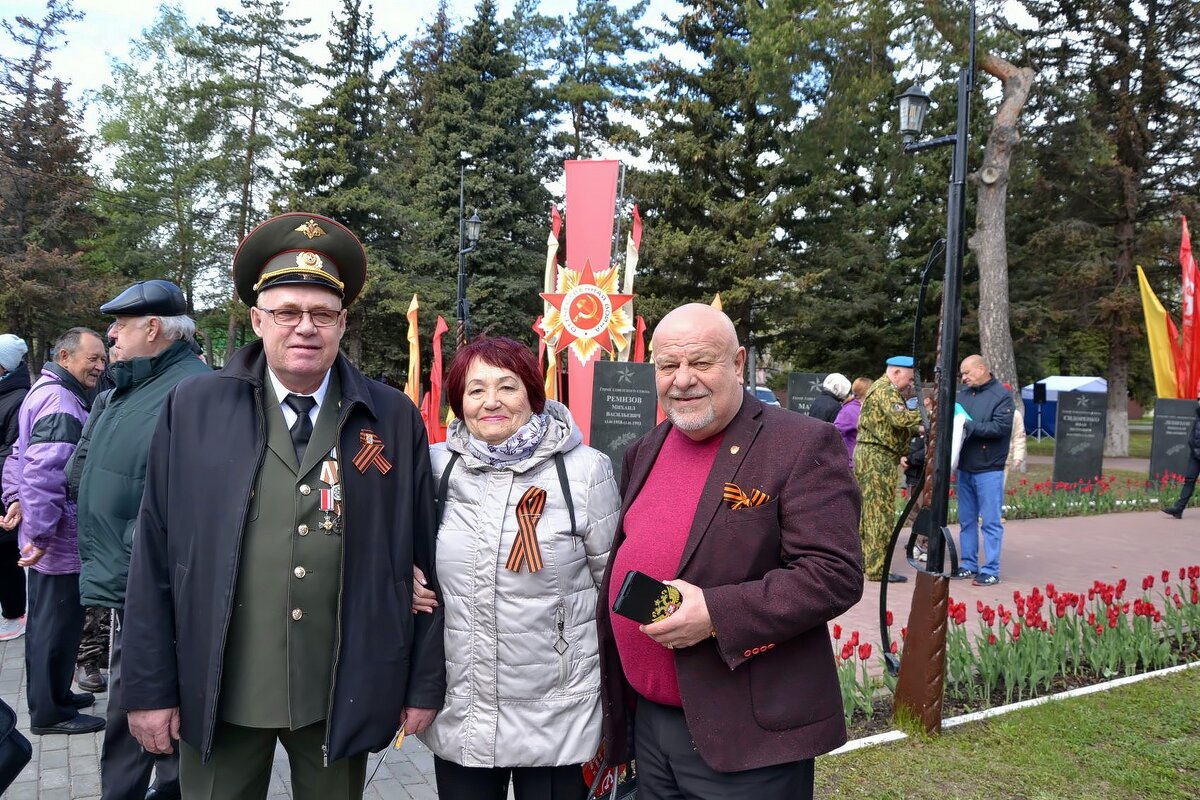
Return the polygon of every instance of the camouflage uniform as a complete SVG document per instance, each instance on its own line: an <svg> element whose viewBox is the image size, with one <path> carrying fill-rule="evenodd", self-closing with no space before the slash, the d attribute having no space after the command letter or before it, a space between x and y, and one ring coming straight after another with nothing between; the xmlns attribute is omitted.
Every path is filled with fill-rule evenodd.
<svg viewBox="0 0 1200 800"><path fill-rule="evenodd" d="M77 657L77 666L82 667L90 665L98 669L108 668L111 609L96 607L86 607L85 618L81 642Z"/></svg>
<svg viewBox="0 0 1200 800"><path fill-rule="evenodd" d="M907 409L899 393L885 375L873 383L863 398L858 425L858 438L854 453L854 473L862 494L862 510L860 528L864 558L864 571L868 580L878 581L884 578L883 567L888 540L897 518L895 503L900 458L907 454L909 443L920 423L919 411Z"/></svg>

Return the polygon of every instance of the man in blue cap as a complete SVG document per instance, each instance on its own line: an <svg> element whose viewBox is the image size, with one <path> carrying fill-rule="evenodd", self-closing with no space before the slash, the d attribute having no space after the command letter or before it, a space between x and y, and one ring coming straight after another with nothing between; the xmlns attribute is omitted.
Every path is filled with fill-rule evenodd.
<svg viewBox="0 0 1200 800"><path fill-rule="evenodd" d="M167 393L183 378L209 371L190 351L196 325L187 314L187 302L180 288L167 280L148 280L133 284L101 307L101 312L116 317L107 332L111 345L109 374L116 387L98 396L84 436L87 451L76 451L81 459L78 504L81 601L85 605L114 611L107 722L101 757L101 795L104 800L134 800L179 797L177 756L157 757L144 751L130 734L122 706L121 661L126 583L132 548L133 530L142 496L151 436ZM156 785L148 790L152 768L156 768Z"/></svg>
<svg viewBox="0 0 1200 800"><path fill-rule="evenodd" d="M858 436L854 454L854 473L862 495L862 509L860 529L864 559L864 570L867 580L880 581L884 579L883 569L890 533L896 522L896 491L899 480L898 466L920 424L919 411L907 407L901 393L911 387L913 380L913 360L911 356L894 356L886 360L886 373L871 385L863 399L858 426ZM908 578L891 572L885 578L890 582L904 582Z"/></svg>

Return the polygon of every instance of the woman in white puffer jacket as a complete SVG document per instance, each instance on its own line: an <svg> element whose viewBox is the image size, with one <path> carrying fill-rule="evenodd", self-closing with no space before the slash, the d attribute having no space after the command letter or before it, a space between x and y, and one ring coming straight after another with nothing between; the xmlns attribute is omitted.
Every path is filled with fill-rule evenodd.
<svg viewBox="0 0 1200 800"><path fill-rule="evenodd" d="M578 800L587 794L580 767L597 753L600 735L599 667L595 612L601 583L619 515L619 493L608 456L586 446L565 405L546 400L534 355L520 342L484 337L459 350L447 375L447 394L456 418L447 431L448 441L430 448L442 508L435 563L445 612L446 702L421 738L434 753L438 795L443 800L504 800L511 776L517 800Z"/></svg>

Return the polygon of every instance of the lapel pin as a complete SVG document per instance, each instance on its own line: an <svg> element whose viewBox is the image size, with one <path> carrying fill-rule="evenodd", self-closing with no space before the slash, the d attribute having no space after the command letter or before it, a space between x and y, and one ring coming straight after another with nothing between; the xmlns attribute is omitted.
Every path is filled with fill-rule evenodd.
<svg viewBox="0 0 1200 800"><path fill-rule="evenodd" d="M732 454L736 455L740 450L740 446L736 445L732 445L730 448L729 452Z"/></svg>

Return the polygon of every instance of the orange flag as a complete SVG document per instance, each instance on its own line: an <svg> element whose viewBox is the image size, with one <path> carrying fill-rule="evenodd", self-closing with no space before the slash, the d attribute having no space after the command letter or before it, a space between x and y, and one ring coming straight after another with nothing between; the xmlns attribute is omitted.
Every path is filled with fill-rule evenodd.
<svg viewBox="0 0 1200 800"><path fill-rule="evenodd" d="M409 345L408 375L404 391L416 406L420 406L420 357L417 333L417 323L419 306L418 295L414 294L407 312L408 326L407 338Z"/></svg>
<svg viewBox="0 0 1200 800"><path fill-rule="evenodd" d="M441 315L437 315L432 341L433 364L430 374L430 390L422 407L424 411L422 415L427 429L427 437L431 444L444 441L444 432L440 420L440 410L443 381L443 374L442 337L448 330L448 325Z"/></svg>

